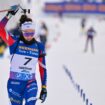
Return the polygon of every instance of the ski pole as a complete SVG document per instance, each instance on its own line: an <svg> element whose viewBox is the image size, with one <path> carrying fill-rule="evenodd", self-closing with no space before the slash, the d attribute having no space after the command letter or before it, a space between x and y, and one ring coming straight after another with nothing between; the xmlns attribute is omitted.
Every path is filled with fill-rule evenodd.
<svg viewBox="0 0 105 105"><path fill-rule="evenodd" d="M5 10L0 10L0 13L5 12L11 11L9 10L11 9L7 9Z"/></svg>
<svg viewBox="0 0 105 105"><path fill-rule="evenodd" d="M21 5L14 5L10 7L12 8L10 9L0 10L0 14L2 12L6 12L14 10Z"/></svg>

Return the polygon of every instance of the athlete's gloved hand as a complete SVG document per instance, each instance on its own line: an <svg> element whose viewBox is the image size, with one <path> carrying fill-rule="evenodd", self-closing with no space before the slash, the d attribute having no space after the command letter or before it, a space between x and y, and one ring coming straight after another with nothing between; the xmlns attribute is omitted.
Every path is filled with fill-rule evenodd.
<svg viewBox="0 0 105 105"><path fill-rule="evenodd" d="M13 5L15 6L11 6L10 11L9 10L6 16L9 18L10 18L17 13L19 9L19 5Z"/></svg>
<svg viewBox="0 0 105 105"><path fill-rule="evenodd" d="M46 100L47 94L47 89L46 88L42 88L39 99L43 101L40 103L42 103Z"/></svg>

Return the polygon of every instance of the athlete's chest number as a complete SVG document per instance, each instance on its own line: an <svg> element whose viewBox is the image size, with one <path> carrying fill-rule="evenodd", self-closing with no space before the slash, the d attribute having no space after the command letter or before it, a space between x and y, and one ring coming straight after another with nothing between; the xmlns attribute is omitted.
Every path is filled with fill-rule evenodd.
<svg viewBox="0 0 105 105"><path fill-rule="evenodd" d="M27 65L32 59L33 58L25 57L26 61L24 64L25 65Z"/></svg>

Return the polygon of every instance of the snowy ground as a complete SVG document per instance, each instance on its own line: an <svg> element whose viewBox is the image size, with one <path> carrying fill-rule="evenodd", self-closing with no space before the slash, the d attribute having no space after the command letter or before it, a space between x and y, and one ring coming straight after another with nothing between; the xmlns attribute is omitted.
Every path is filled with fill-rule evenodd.
<svg viewBox="0 0 105 105"><path fill-rule="evenodd" d="M60 23L60 20L56 18L46 17L42 18L44 19L49 27L50 31L50 35L49 38L52 46L50 47L52 48L47 51L47 59L48 79L48 97L46 101L43 105L85 105L77 92L73 87L68 77L64 71L62 66L65 65L69 68L76 82L81 85L81 86L84 90L86 94L86 95L93 104L94 105L103 105L105 104L104 100L105 94L104 88L105 90L105 84L104 80L105 74L105 63L104 65L105 59L105 21L99 21L94 18L88 19L86 30L89 26L93 25L97 31L97 35L94 42L95 44L95 51L94 55L89 48L89 51L86 53L83 52L86 39L85 40L85 35L81 35L80 23L80 19L78 18L72 19L74 18L65 18L63 22ZM5 59L0 59L0 72L1 70L0 77L0 103L3 105L9 105L8 102L8 98L6 88L6 83L8 78L9 72L9 61L7 57L3 58ZM60 29L61 35L57 42L53 42L53 38L58 34ZM55 25L58 24L60 26L58 30L55 30ZM39 102L38 100L37 105L41 105L40 100Z"/></svg>

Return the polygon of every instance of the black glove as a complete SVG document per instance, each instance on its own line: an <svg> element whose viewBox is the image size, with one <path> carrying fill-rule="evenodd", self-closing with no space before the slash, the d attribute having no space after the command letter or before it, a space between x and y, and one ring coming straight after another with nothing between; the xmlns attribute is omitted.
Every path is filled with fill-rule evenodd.
<svg viewBox="0 0 105 105"><path fill-rule="evenodd" d="M47 94L47 89L46 88L42 88L39 99L43 101L40 103L42 103L46 100Z"/></svg>
<svg viewBox="0 0 105 105"><path fill-rule="evenodd" d="M15 6L11 6L10 12L9 10L6 16L9 18L11 18L11 16L16 14L17 13L19 9L19 5L13 5Z"/></svg>

